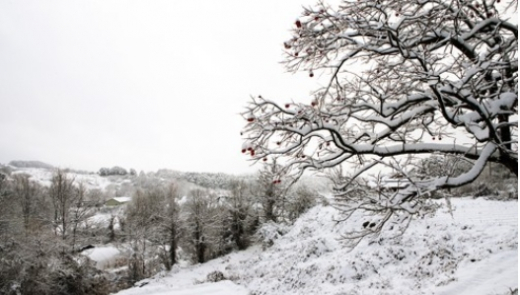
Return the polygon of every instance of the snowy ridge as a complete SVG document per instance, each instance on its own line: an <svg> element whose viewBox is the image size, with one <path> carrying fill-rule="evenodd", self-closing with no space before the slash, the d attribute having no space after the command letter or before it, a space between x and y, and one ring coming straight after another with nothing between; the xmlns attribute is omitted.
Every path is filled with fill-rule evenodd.
<svg viewBox="0 0 520 295"><path fill-rule="evenodd" d="M503 202L480 199L461 198L452 200L453 218L444 206L433 215L412 222L404 235L392 239L393 232L387 231L372 240L366 239L350 252L338 238L344 231L360 226L366 218L359 216L346 223L337 223L333 220L339 213L332 207L317 206L301 217L287 233L276 240L273 245L264 251L258 246L214 260L204 264L177 268L170 273L150 279L146 286L121 291L119 295L199 294L197 282L204 282L208 273L217 270L254 294L463 294L505 294L518 287L518 201ZM248 294L230 289L227 294ZM236 286L230 282L223 285L219 282L221 287ZM221 294L208 292L203 294Z"/></svg>

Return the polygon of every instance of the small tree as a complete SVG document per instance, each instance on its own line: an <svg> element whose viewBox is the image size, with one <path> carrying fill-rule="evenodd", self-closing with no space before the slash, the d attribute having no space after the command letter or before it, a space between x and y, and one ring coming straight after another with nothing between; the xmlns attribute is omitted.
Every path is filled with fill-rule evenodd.
<svg viewBox="0 0 520 295"><path fill-rule="evenodd" d="M290 71L306 70L311 78L318 73L330 76L329 82L322 88L318 89L310 103L290 102L281 103L264 97L253 98L243 115L247 122L244 132L245 144L251 151L252 160L259 160L272 155L278 156L286 171L296 171L297 178L307 169L323 170L346 164L352 170L337 187L338 195L353 205L346 213L361 209L382 214L382 218L375 228L352 233L351 237L360 237L380 231L389 219L400 214L414 215L420 213L425 204L424 196L435 190L458 187L473 182L484 169L486 162L500 163L514 174L518 175L517 134L518 48L517 25L508 20L508 13L516 9L517 1L480 0L476 1L442 0L438 1L406 0L401 1L379 0L343 1L337 8L321 3L315 8L306 8L295 24L292 38L285 43L286 53L285 64ZM471 169L456 177L441 176L418 180L407 173L407 165L412 163L415 155L432 153L460 155L472 161ZM385 167L400 173L409 184L384 198L351 198L348 193L350 184L376 167ZM466 146L453 139L465 137L471 144Z"/></svg>

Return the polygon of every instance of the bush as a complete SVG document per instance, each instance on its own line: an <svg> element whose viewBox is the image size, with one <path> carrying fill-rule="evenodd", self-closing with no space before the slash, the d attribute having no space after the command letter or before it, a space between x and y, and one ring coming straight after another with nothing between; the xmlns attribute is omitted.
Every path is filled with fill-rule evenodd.
<svg viewBox="0 0 520 295"><path fill-rule="evenodd" d="M279 239L279 238L284 235L289 231L288 227L282 224L275 223L270 221L265 223L260 226L256 233L255 237L257 242L261 243L264 250L269 247L273 245L275 240Z"/></svg>
<svg viewBox="0 0 520 295"><path fill-rule="evenodd" d="M221 271L215 270L217 271L210 272L207 276L206 280L208 281L206 282L218 282L227 279Z"/></svg>

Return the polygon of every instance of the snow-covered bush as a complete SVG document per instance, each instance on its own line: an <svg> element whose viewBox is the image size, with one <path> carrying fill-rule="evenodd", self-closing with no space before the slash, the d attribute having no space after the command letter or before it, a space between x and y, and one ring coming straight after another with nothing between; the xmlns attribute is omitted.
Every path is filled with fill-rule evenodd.
<svg viewBox="0 0 520 295"><path fill-rule="evenodd" d="M226 280L226 278L222 272L220 271L214 271L207 274L206 281L209 282L218 282L224 280Z"/></svg>
<svg viewBox="0 0 520 295"><path fill-rule="evenodd" d="M272 246L276 240L288 232L289 228L287 225L270 221L262 224L257 230L255 236L255 240L261 244L264 249Z"/></svg>

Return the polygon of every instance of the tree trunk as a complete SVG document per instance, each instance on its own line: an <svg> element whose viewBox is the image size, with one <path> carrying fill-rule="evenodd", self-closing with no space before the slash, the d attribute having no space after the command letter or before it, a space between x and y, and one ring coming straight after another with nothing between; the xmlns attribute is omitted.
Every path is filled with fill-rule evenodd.
<svg viewBox="0 0 520 295"><path fill-rule="evenodd" d="M177 244L176 235L176 228L174 223L171 224L170 235L170 247L169 251L170 261L171 265L172 265L176 264L177 260L176 253Z"/></svg>

